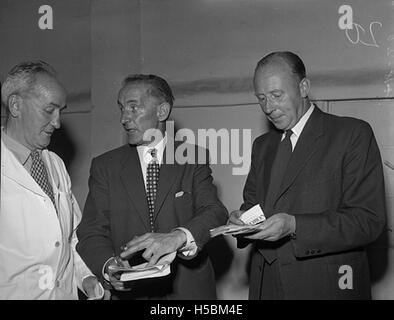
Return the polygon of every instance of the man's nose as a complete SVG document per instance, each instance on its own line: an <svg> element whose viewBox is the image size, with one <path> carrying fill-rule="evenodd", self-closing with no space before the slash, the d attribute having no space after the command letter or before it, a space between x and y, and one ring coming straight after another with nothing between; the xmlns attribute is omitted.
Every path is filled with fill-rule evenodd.
<svg viewBox="0 0 394 320"><path fill-rule="evenodd" d="M51 122L52 126L56 129L59 129L61 127L60 116L60 111L56 111L58 112L55 112Z"/></svg>
<svg viewBox="0 0 394 320"><path fill-rule="evenodd" d="M274 109L274 108L271 102L269 101L265 101L267 102L263 105L262 106L263 112L267 115L269 115Z"/></svg>
<svg viewBox="0 0 394 320"><path fill-rule="evenodd" d="M131 112L123 111L121 114L121 124L126 124L128 122L132 121L133 117Z"/></svg>

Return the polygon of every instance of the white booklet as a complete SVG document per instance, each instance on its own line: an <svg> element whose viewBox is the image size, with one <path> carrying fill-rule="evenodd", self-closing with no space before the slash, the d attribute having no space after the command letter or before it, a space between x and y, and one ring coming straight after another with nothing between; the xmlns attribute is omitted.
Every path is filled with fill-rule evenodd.
<svg viewBox="0 0 394 320"><path fill-rule="evenodd" d="M261 222L266 220L265 216L259 204L258 204L243 213L240 218L246 225L227 224L210 230L211 237L215 237L222 234L225 235L230 235L250 233L256 230Z"/></svg>
<svg viewBox="0 0 394 320"><path fill-rule="evenodd" d="M120 280L124 282L129 281L150 278L166 276L171 273L170 265L176 256L176 251L168 254L161 257L155 265L147 267L148 262L133 266L129 267L125 267L111 266L109 267L112 273L121 273Z"/></svg>

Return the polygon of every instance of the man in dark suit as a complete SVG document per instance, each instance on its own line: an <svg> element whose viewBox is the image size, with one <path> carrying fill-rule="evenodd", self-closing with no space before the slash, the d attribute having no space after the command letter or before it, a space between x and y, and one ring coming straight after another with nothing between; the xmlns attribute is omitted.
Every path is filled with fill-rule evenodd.
<svg viewBox="0 0 394 320"><path fill-rule="evenodd" d="M126 78L118 95L118 103L121 113L121 122L127 133L128 144L99 156L92 161L89 182L89 192L86 202L81 223L77 232L79 240L77 250L94 273L102 279L107 278L111 286L113 297L124 299L142 299L146 298L165 299L216 299L215 281L212 266L204 246L210 239L209 230L225 223L227 219L227 211L217 197L217 193L211 175L211 170L206 160L202 163L197 163L197 156L202 150L193 146L195 156L189 155L189 163L181 164L176 157L176 149L179 145L165 131L165 125L170 113L174 100L170 87L164 79L154 75L133 75ZM141 252L143 258L153 266L162 255L177 251L177 255L171 266L171 275L159 278L138 280L124 283L109 271L112 265L126 265L125 261L135 262L135 252Z"/></svg>
<svg viewBox="0 0 394 320"><path fill-rule="evenodd" d="M241 247L253 242L250 281L250 299L370 299L370 285L368 263L364 247L378 237L385 223L384 183L380 153L371 128L366 122L352 118L334 116L323 112L310 102L308 98L310 83L306 76L304 64L298 56L290 52L274 52L261 59L257 65L254 76L254 89L261 108L275 128L254 140L251 167L244 189L244 202L240 209L231 213L230 222L243 224L238 218L246 210L259 203L268 220L261 224L256 233L240 237L237 244Z"/></svg>

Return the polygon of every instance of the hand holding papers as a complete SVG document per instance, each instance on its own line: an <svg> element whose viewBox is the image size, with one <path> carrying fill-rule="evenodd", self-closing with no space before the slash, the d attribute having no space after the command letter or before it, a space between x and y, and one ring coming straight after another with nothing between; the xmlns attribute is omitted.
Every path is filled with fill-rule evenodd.
<svg viewBox="0 0 394 320"><path fill-rule="evenodd" d="M229 223L231 224L224 225L210 230L211 236L212 238L221 234L228 235L237 235L242 234L251 233L257 229L260 223L266 219L264 214L259 204L255 206L244 212L239 218L242 222L246 223L244 225L240 225Z"/></svg>
<svg viewBox="0 0 394 320"><path fill-rule="evenodd" d="M166 255L162 256L156 264L152 266L147 266L148 262L142 263L141 264L129 267L113 265L109 267L111 273L117 273L121 275L119 280L123 282L128 281L150 278L166 276L166 275L170 274L170 265L175 258L177 252L173 252Z"/></svg>

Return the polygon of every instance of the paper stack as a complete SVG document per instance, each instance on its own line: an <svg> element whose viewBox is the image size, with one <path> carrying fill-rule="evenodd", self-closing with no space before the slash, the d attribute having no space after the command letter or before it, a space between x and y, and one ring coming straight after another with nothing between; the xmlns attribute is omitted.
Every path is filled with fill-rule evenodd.
<svg viewBox="0 0 394 320"><path fill-rule="evenodd" d="M156 264L157 265L147 267L148 262L133 266L129 267L111 266L109 267L111 273L120 273L120 281L129 281L150 278L158 277L162 277L167 275L171 273L170 266L171 262L175 259L176 252L172 252L172 253L162 256Z"/></svg>
<svg viewBox="0 0 394 320"><path fill-rule="evenodd" d="M254 232L259 226L260 223L266 219L264 214L259 204L258 204L246 211L240 216L240 220L242 220L246 225L241 225L229 224L218 227L210 230L211 237L215 237L222 234L225 235L237 235Z"/></svg>

